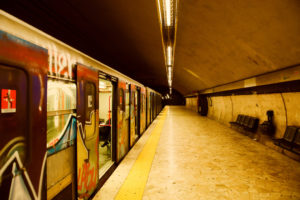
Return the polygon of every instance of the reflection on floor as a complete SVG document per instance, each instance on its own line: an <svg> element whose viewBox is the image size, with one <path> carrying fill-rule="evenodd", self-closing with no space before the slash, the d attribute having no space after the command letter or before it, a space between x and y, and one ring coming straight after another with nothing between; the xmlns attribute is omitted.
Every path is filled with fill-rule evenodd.
<svg viewBox="0 0 300 200"><path fill-rule="evenodd" d="M111 159L111 146L110 144L106 145L103 147L100 146L104 144L104 141L100 141L102 142L99 142L99 168L100 166L99 174L99 178L108 170L113 163Z"/></svg>
<svg viewBox="0 0 300 200"><path fill-rule="evenodd" d="M208 118L200 116L196 113L188 110L184 107L170 106L167 112L167 117L164 124L151 168L150 173L146 171L149 175L143 194L143 200L163 200L167 199L176 200L219 200L223 199L234 200L300 200L300 163L293 160L233 130L228 127ZM136 161L150 134L151 129L160 118L160 115L143 135L101 189L93 200L110 200L114 198L128 176L129 172Z"/></svg>

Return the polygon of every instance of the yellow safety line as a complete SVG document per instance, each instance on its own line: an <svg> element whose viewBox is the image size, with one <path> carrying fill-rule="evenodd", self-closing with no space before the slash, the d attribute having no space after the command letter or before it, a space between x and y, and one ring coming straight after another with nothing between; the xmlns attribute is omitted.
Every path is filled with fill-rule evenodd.
<svg viewBox="0 0 300 200"><path fill-rule="evenodd" d="M165 108L158 117L158 121L147 141L143 149L135 162L128 175L116 196L114 200L142 200L143 194L148 178L149 173L152 165L152 161L153 161L160 136L167 113L167 109Z"/></svg>

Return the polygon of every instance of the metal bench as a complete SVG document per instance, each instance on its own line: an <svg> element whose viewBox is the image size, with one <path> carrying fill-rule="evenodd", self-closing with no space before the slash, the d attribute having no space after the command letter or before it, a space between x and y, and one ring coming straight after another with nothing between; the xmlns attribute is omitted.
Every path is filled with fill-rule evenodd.
<svg viewBox="0 0 300 200"><path fill-rule="evenodd" d="M294 139L292 151L297 154L300 154L300 128L299 128L296 133L296 135Z"/></svg>
<svg viewBox="0 0 300 200"><path fill-rule="evenodd" d="M238 126L236 127L242 128L247 131L254 132L255 132L258 126L259 119L258 118L245 115L239 114L236 121L232 122L228 122L232 125L230 126Z"/></svg>
<svg viewBox="0 0 300 200"><path fill-rule="evenodd" d="M284 137L282 138L277 139L273 139L275 145L276 145L288 150L292 150L294 146L293 144L296 134L296 133L298 129L298 127L294 126L287 126L286 130L285 131Z"/></svg>
<svg viewBox="0 0 300 200"><path fill-rule="evenodd" d="M242 120L243 120L244 115L239 114L237 117L237 120L236 121L228 122L232 125L240 125Z"/></svg>
<svg viewBox="0 0 300 200"><path fill-rule="evenodd" d="M251 132L255 132L258 126L259 119L254 117L249 117L248 123L245 125L244 129Z"/></svg>

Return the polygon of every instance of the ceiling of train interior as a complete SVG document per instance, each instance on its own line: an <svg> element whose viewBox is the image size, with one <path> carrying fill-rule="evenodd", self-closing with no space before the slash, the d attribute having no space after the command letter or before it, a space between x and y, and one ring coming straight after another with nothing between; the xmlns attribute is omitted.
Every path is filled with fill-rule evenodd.
<svg viewBox="0 0 300 200"><path fill-rule="evenodd" d="M300 0L294 0L206 0L179 0L178 20L174 67L173 88L185 95L195 91L205 89L287 67L300 64ZM158 90L168 87L161 37L160 26L157 13L156 0L139 0L134 1L116 0L66 0L62 1L54 0L34 0L30 1L20 0L4 0L1 4L2 9L98 60L147 85Z"/></svg>

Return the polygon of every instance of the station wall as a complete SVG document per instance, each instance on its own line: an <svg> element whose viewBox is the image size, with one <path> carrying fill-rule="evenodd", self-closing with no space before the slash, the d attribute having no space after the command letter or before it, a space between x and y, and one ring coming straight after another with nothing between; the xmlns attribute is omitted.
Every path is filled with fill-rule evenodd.
<svg viewBox="0 0 300 200"><path fill-rule="evenodd" d="M186 98L186 107L196 112L198 112L198 98L197 96L195 97L190 97Z"/></svg>
<svg viewBox="0 0 300 200"><path fill-rule="evenodd" d="M269 110L274 110L274 115L273 122L276 128L275 137L279 138L283 137L286 126L300 126L300 106L299 102L300 96L300 92L293 92L289 93L284 93L262 94L243 95L225 96L208 97L208 117L212 119L216 120L228 126L230 121L235 121L238 115L238 114L242 114L251 116L259 118L260 125L262 122L267 120L266 112Z"/></svg>

